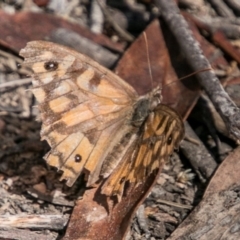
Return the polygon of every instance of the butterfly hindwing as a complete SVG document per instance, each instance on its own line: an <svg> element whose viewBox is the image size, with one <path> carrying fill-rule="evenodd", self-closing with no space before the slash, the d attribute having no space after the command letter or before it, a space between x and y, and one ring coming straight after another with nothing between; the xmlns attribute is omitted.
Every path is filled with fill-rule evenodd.
<svg viewBox="0 0 240 240"><path fill-rule="evenodd" d="M122 156L121 161L104 184L102 192L107 195L116 195L120 201L123 194L125 183L128 182L136 185L144 182L149 175L154 171L162 168L168 157L172 154L175 147L178 147L179 142L182 140L184 133L184 128L182 120L174 110L164 105L159 105L151 112L138 130L138 132L133 133L128 141L128 146L125 150L125 155Z"/></svg>

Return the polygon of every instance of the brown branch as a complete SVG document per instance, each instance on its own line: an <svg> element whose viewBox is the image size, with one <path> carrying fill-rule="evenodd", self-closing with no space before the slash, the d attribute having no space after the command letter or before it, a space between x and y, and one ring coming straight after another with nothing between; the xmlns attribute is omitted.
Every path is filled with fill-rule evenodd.
<svg viewBox="0 0 240 240"><path fill-rule="evenodd" d="M210 64L203 54L198 42L194 39L185 20L182 16L177 6L174 1L166 0L157 0L156 3L161 11L162 16L175 36L181 48L184 53L187 60L191 66L195 71L202 69L211 68ZM204 89L216 108L226 124L229 134L233 135L235 138L240 139L240 110L224 90L213 70L209 70L211 71L203 72L198 74L198 79L200 84Z"/></svg>
<svg viewBox="0 0 240 240"><path fill-rule="evenodd" d="M212 36L213 39L217 45L218 45L227 53L235 60L240 64L240 51L237 49L232 46L234 45L232 45L221 31L216 31Z"/></svg>

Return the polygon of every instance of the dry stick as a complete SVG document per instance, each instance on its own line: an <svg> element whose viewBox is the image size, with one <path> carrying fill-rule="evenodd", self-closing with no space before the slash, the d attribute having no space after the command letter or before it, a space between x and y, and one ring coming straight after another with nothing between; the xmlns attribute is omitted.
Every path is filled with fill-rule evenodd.
<svg viewBox="0 0 240 240"><path fill-rule="evenodd" d="M90 26L91 31L97 34L101 34L103 30L104 18L104 16L101 8L97 0L93 0L91 6L90 16L91 22L91 28ZM101 1L104 6L106 5L106 1L104 0L98 0Z"/></svg>
<svg viewBox="0 0 240 240"><path fill-rule="evenodd" d="M148 226L148 222L147 222L144 210L145 210L143 203L138 209L136 213L136 216L140 227L144 232L145 233L149 234Z"/></svg>
<svg viewBox="0 0 240 240"><path fill-rule="evenodd" d="M240 36L240 31L239 27L240 23L239 19L233 19L219 18L213 17L215 18L208 17L210 18L201 18L197 16L192 16L191 14L185 13L183 14L190 18L196 25L212 34L218 30L222 31L225 35L226 37L234 39L238 39Z"/></svg>
<svg viewBox="0 0 240 240"><path fill-rule="evenodd" d="M69 200L64 197L64 195L61 195L60 190L55 190L53 195L49 193L43 193L33 188L29 188L27 191L28 194L35 198L39 200L41 200L52 203L53 204L64 206L68 206L73 207L75 206L74 201Z"/></svg>
<svg viewBox="0 0 240 240"><path fill-rule="evenodd" d="M188 123L189 122L185 122L185 128L186 136L190 137L196 140L201 144L197 145L193 143L185 141L182 141L180 145L181 152L183 152L184 156L189 160L191 164L198 176L201 182L203 183L210 178L217 167L217 164L204 145L200 140L196 134L192 129Z"/></svg>
<svg viewBox="0 0 240 240"><path fill-rule="evenodd" d="M235 18L235 16L232 10L221 0L208 0L213 7L220 16L228 18Z"/></svg>
<svg viewBox="0 0 240 240"><path fill-rule="evenodd" d="M207 4L203 1L196 1L182 0L178 0L178 4L180 4L188 9L199 9L197 10L202 11L200 10L207 7L205 5Z"/></svg>
<svg viewBox="0 0 240 240"><path fill-rule="evenodd" d="M69 216L65 215L41 215L33 214L31 215L23 214L21 215L16 215L12 216L6 215L1 215L0 218L1 228L7 228L11 229L12 228L32 229L36 229L43 230L41 229L56 230L62 230L66 226L69 219Z"/></svg>
<svg viewBox="0 0 240 240"><path fill-rule="evenodd" d="M225 0L226 3L234 10L239 14L240 12L240 4L239 0Z"/></svg>
<svg viewBox="0 0 240 240"><path fill-rule="evenodd" d="M119 35L127 41L129 42L133 42L135 38L129 33L120 27L117 22L114 21L116 20L114 20L109 12L103 5L100 1L101 0L97 0L99 5L101 8L104 14L108 20L111 24L112 26Z"/></svg>
<svg viewBox="0 0 240 240"><path fill-rule="evenodd" d="M21 79L10 81L11 82L7 82L0 84L0 89L8 87L16 87L21 86L26 84L30 84L32 81L32 79L30 78L24 78L26 79L23 79L19 80Z"/></svg>
<svg viewBox="0 0 240 240"><path fill-rule="evenodd" d="M180 208L185 209L189 209L190 211L193 207L194 206L183 204L178 203L165 200L161 199L157 199L157 203L161 203L167 205Z"/></svg>
<svg viewBox="0 0 240 240"><path fill-rule="evenodd" d="M123 5L126 5L128 9L134 11L138 12L142 12L146 13L146 9L144 5L138 2L140 2L140 1L124 0L122 1L124 2Z"/></svg>
<svg viewBox="0 0 240 240"><path fill-rule="evenodd" d="M73 31L68 29L60 28L58 28L54 31L53 31L49 37L49 40L72 48L83 54L84 54L92 58L99 63L104 66L110 68L115 64L119 56L118 55L113 53L109 50L103 47L89 39L80 35Z"/></svg>
<svg viewBox="0 0 240 240"><path fill-rule="evenodd" d="M179 9L173 0L156 0L157 5L161 11L162 16L175 36L181 48L184 53L187 60L194 70L202 69L211 68L209 61L205 58L198 42L194 39L190 30L187 23L180 13ZM236 139L240 139L240 110L224 90L213 70L200 73L197 76L200 84L204 89L216 108L223 119L227 127L229 134L233 135Z"/></svg>

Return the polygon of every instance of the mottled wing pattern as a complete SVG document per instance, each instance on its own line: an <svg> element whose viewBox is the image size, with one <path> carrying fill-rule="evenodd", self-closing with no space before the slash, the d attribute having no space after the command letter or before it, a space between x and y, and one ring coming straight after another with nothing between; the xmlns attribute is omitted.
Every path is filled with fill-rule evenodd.
<svg viewBox="0 0 240 240"><path fill-rule="evenodd" d="M49 164L56 167L63 172L61 179L65 179L68 186L72 186L76 179L82 172L86 173L88 186L94 183L101 177L106 179L101 189L102 193L109 196L116 195L120 201L124 191L125 182L140 184L155 170L161 168L164 162L178 145L184 134L183 122L176 112L167 106L160 104L160 93L158 89L143 97L139 97L133 88L119 77L87 57L68 48L48 42L36 41L29 43L20 53L25 59L24 64L30 67L33 71L33 92L38 101L43 124L41 131L42 139L46 139L51 147L51 151L44 157Z"/></svg>
<svg viewBox="0 0 240 240"><path fill-rule="evenodd" d="M138 98L137 94L133 88L116 75L87 57L68 48L48 42L40 41L29 42L25 48L21 50L20 55L25 58L24 64L30 67L33 71L33 92L39 103L42 121L41 137L47 141L51 147L51 151L45 156L46 161L51 165L56 167L63 172L61 179L67 179L67 186L72 186L78 176L84 171L88 174L88 185L90 185L98 179L102 164L104 160L115 146L117 145L126 133L131 131L132 127L127 122L131 116L134 104Z"/></svg>
<svg viewBox="0 0 240 240"><path fill-rule="evenodd" d="M123 193L125 182L129 181L131 183L137 184L141 183L155 170L161 168L168 158L173 152L174 148L177 148L184 135L184 125L179 115L172 109L165 105L160 104L150 113L137 134L133 134L130 138L134 141L127 150L121 162L104 184L102 188L102 193L109 195L117 195L120 200ZM135 142L134 139L138 139Z"/></svg>

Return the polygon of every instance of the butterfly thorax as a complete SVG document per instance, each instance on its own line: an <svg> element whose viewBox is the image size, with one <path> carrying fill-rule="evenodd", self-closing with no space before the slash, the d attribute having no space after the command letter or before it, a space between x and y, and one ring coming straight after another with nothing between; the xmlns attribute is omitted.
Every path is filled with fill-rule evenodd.
<svg viewBox="0 0 240 240"><path fill-rule="evenodd" d="M135 105L134 111L132 116L131 123L133 126L140 127L147 117L151 111L153 111L161 102L161 93L159 87L157 87L151 92L139 98Z"/></svg>

